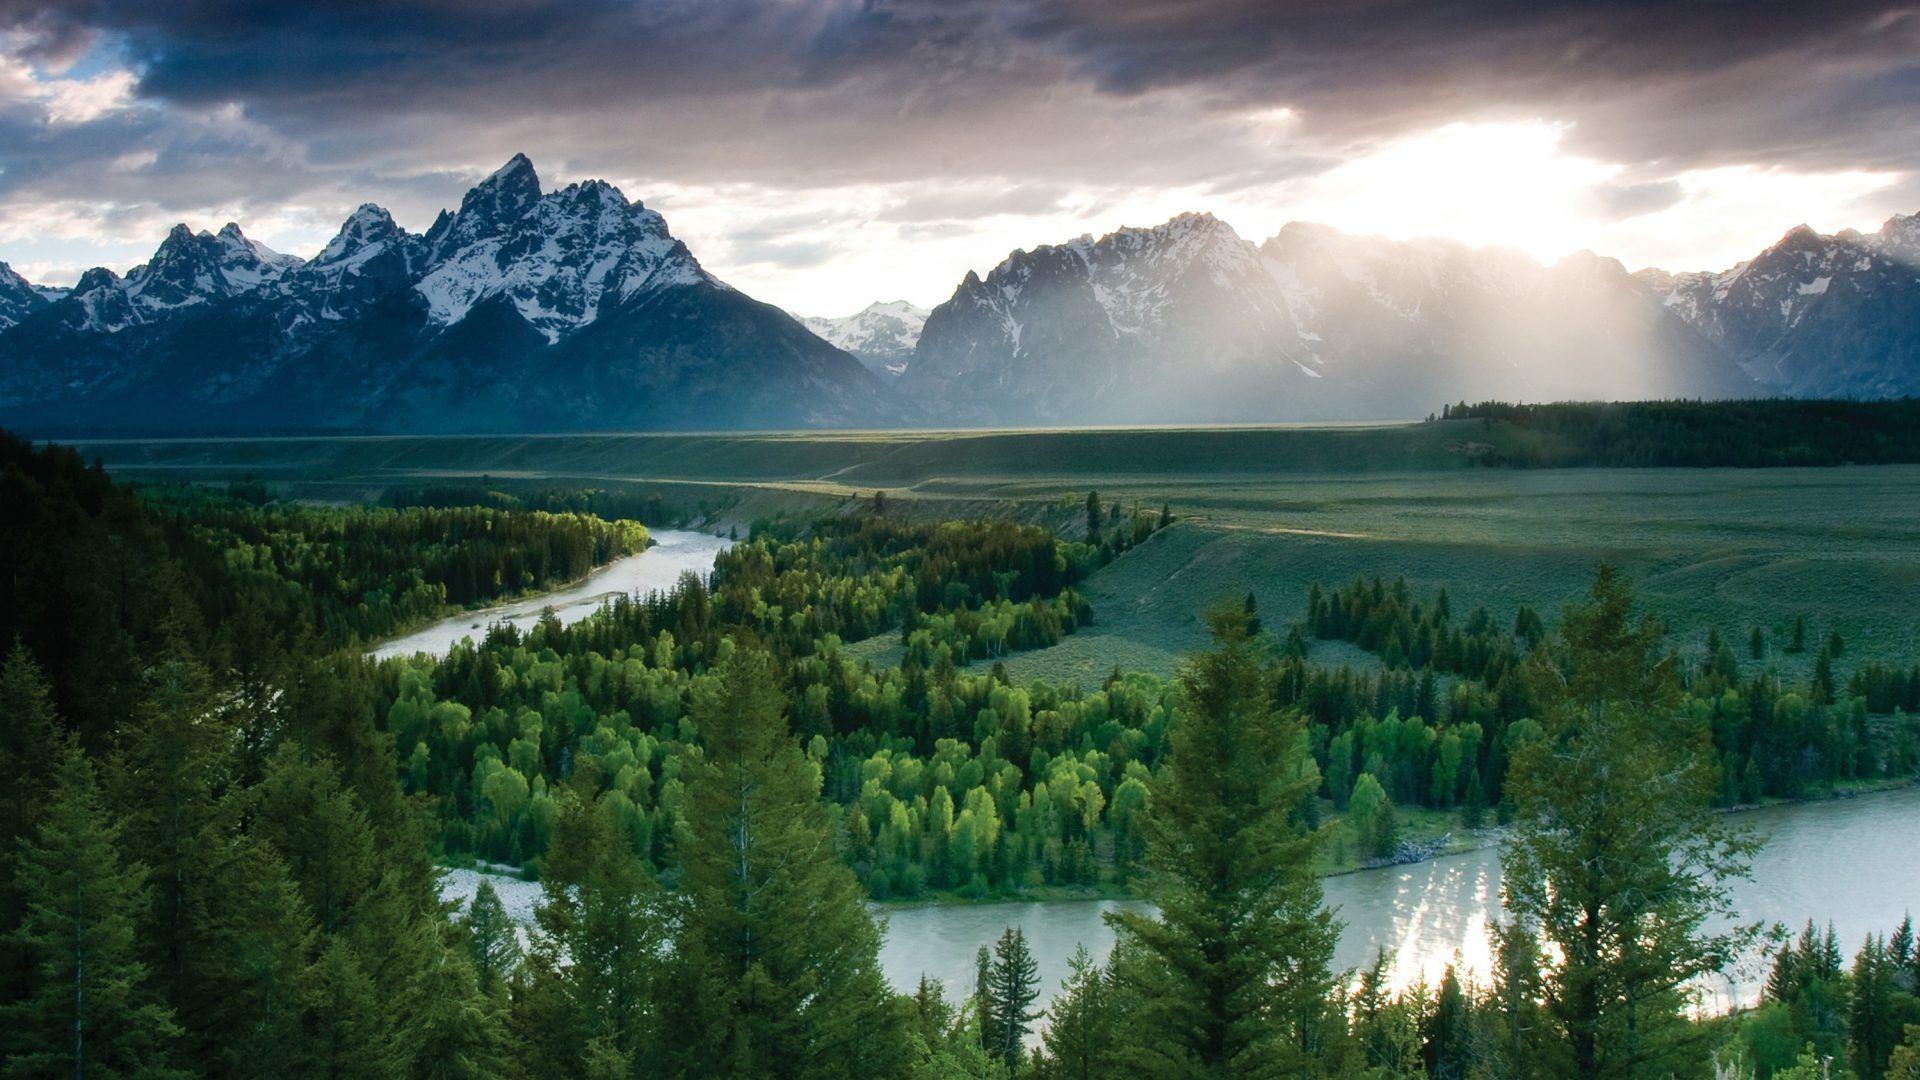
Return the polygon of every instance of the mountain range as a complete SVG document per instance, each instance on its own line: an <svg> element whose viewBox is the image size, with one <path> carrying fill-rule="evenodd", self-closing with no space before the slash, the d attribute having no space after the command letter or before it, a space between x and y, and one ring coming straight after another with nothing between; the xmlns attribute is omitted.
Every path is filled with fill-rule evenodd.
<svg viewBox="0 0 1920 1080"><path fill-rule="evenodd" d="M96 267L67 289L34 286L0 262L0 423L48 434L288 431L502 431L1246 421L1419 416L1446 400L1770 396L1920 395L1920 215L1892 218L1878 233L1822 235L1802 226L1756 257L1722 272L1626 271L1620 262L1583 252L1548 267L1515 252L1433 240L1393 241L1297 222L1257 245L1207 213L1016 252L982 276L969 271L949 299L928 313L903 302L876 303L849 317L797 319L714 278L654 212L601 180L544 191L530 161L517 155L418 235L373 204L362 205L311 259L274 252L230 224L213 234L175 226L148 262L123 274Z"/></svg>

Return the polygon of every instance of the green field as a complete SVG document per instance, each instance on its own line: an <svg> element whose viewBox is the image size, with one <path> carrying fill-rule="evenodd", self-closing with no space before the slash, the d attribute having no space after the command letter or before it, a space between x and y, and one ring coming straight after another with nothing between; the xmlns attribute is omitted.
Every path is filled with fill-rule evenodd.
<svg viewBox="0 0 1920 1080"><path fill-rule="evenodd" d="M500 487L578 484L657 491L707 524L747 522L764 514L852 510L882 489L898 512L946 516L1005 514L1076 529L1084 492L1153 509L1168 501L1181 520L1085 583L1097 622L1058 646L1009 660L1016 674L1091 681L1117 666L1165 672L1202 639L1195 612L1209 601L1255 591L1271 624L1282 627L1301 612L1307 587L1363 575L1404 576L1421 595L1445 585L1459 613L1481 604L1503 619L1525 602L1550 612L1580 589L1602 559L1629 570L1650 607L1668 620L1683 647L1696 647L1711 625L1741 646L1754 625L1781 641L1802 612L1819 638L1837 628L1849 641L1847 659L1920 656L1920 465L1787 469L1574 469L1518 471L1475 467L1467 460L1474 444L1510 437L1499 428L1469 421L1403 425L1042 432L922 432L225 440L82 443L82 451L125 477L207 480L252 476L308 498L367 498L389 487L486 477ZM1810 659L1773 654L1792 675ZM876 640L861 651L884 658L892 643ZM1365 660L1323 644L1323 658Z"/></svg>

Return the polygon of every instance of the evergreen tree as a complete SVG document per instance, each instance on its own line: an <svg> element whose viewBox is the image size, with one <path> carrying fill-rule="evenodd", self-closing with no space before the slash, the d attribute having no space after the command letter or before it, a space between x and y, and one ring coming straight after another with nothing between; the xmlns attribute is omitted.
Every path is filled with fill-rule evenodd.
<svg viewBox="0 0 1920 1080"><path fill-rule="evenodd" d="M1276 714L1241 611L1215 608L1208 616L1217 646L1191 661L1182 676L1182 706L1169 734L1169 754L1151 789L1153 811L1146 824L1146 872L1139 891L1159 908L1157 918L1126 911L1108 916L1137 961L1119 965L1115 973L1138 1002L1123 1070L1147 1076L1259 1076L1301 1069L1332 983L1328 968L1336 933L1311 862L1318 837L1300 825L1300 810L1318 786L1318 776L1296 767L1303 749L1297 719Z"/></svg>
<svg viewBox="0 0 1920 1080"><path fill-rule="evenodd" d="M1804 614L1796 615L1790 644L1787 651L1795 654L1804 653L1806 646L1806 623Z"/></svg>
<svg viewBox="0 0 1920 1080"><path fill-rule="evenodd" d="M55 783L34 836L23 847L18 869L26 909L9 942L33 964L26 997L7 1006L0 1030L7 1075L24 1077L55 1075L158 1078L182 1075L166 1065L179 1030L170 1012L148 988L149 970L137 954L137 919L145 900L145 867L123 861L117 852L118 830L101 799L93 769L76 747L67 747L53 764Z"/></svg>
<svg viewBox="0 0 1920 1080"><path fill-rule="evenodd" d="M1847 1027L1850 1045L1850 1061L1856 1073L1865 1080L1880 1080L1886 1074L1892 1052L1900 1042L1902 1027L1897 1018L1895 970L1885 941L1870 934L1854 960L1849 1014Z"/></svg>
<svg viewBox="0 0 1920 1080"><path fill-rule="evenodd" d="M123 729L117 767L109 776L109 786L124 824L124 845L149 867L151 910L142 927L141 942L153 964L154 975L170 999L178 1001L179 983L184 977L190 928L188 905L194 877L204 869L204 831L214 826L218 799L225 785L234 733L218 707L219 695L205 666L177 636L149 678L149 695L137 720Z"/></svg>
<svg viewBox="0 0 1920 1080"><path fill-rule="evenodd" d="M497 892L489 880L481 878L463 922L471 962L481 989L490 993L514 972L520 958L520 951L515 927L507 915Z"/></svg>
<svg viewBox="0 0 1920 1080"><path fill-rule="evenodd" d="M1108 972L1094 962L1084 945L1080 945L1069 962L1070 973L1047 1011L1048 1024L1042 1035L1042 1049L1034 1058L1035 1074L1045 1080L1090 1080L1111 1075L1116 1067L1114 1060L1115 1028L1119 1020Z"/></svg>
<svg viewBox="0 0 1920 1080"><path fill-rule="evenodd" d="M1507 908L1518 921L1535 926L1562 954L1547 970L1545 983L1556 1035L1565 1044L1574 1074L1586 1077L1620 1077L1691 1071L1704 1061L1706 1029L1685 1020L1689 980L1721 969L1756 932L1751 928L1710 935L1702 928L1710 918L1732 914L1725 880L1744 873L1753 844L1711 809L1718 782L1707 722L1679 708L1678 673L1652 618L1633 619L1631 591L1611 567L1602 566L1587 602L1567 608L1555 646L1530 655L1527 677L1545 735L1515 749L1507 783L1516 801L1515 836L1503 853Z"/></svg>
<svg viewBox="0 0 1920 1080"><path fill-rule="evenodd" d="M821 774L790 736L783 712L784 697L767 654L756 649L727 647L710 686L696 700L692 716L705 742L706 761L693 769L687 788L686 835L681 844L683 909L678 940L690 1010L671 1030L687 1037L689 1071L777 1077L886 1076L904 1072L909 1058L903 1019L878 967L879 932L866 909L859 883L839 856L825 809L819 799Z"/></svg>
<svg viewBox="0 0 1920 1080"><path fill-rule="evenodd" d="M1424 1021L1421 1057L1430 1080L1464 1080L1472 1064L1471 1006L1453 966L1449 965L1444 972L1433 1011Z"/></svg>
<svg viewBox="0 0 1920 1080"><path fill-rule="evenodd" d="M970 1002L974 1018L974 1031L982 1050L994 1051L1003 1041L995 1030L997 1014L993 1007L992 981L993 967L992 951L989 946L981 945L976 952L974 990Z"/></svg>
<svg viewBox="0 0 1920 1080"><path fill-rule="evenodd" d="M58 726L52 706L50 686L30 654L16 641L0 669L0 1007L23 996L31 974L31 959L15 951L8 940L24 917L26 883L15 870L25 840L33 834L40 818L46 771L59 760Z"/></svg>
<svg viewBox="0 0 1920 1080"><path fill-rule="evenodd" d="M576 1075L587 1074L592 1066L607 1076L644 1075L658 1057L664 1036L658 1031L664 923L670 915L658 886L605 807L591 794L598 781L584 773L561 795L552 844L540 865L546 900L534 914L539 928L528 959L528 987L516 1000L518 1040L531 1072L549 1068ZM482 913L477 894L474 914L484 923L493 917ZM470 948L478 955L480 936L475 926Z"/></svg>
<svg viewBox="0 0 1920 1080"><path fill-rule="evenodd" d="M1097 545L1100 541L1104 516L1102 512L1101 505L1097 492L1090 490L1086 498L1085 507L1087 538L1088 543Z"/></svg>
<svg viewBox="0 0 1920 1080"><path fill-rule="evenodd" d="M1756 626L1751 629L1749 641L1749 649L1751 657L1756 660L1764 659L1765 650L1765 639L1760 627Z"/></svg>
<svg viewBox="0 0 1920 1080"><path fill-rule="evenodd" d="M176 1009L192 1058L213 1076L247 1077L257 1075L262 1062L272 1061L287 1075L299 1075L317 1068L306 1046L306 1019L311 983L310 960L317 938L306 904L275 851L245 834L223 838L208 836L205 869L189 878L186 964L176 995Z"/></svg>
<svg viewBox="0 0 1920 1080"><path fill-rule="evenodd" d="M412 1056L411 1080L481 1080L500 1076L504 1056L499 1015L490 999L479 992L473 968L462 950L446 948L439 937L442 928L423 922L420 931L431 939L421 944L433 959L417 972L408 996L424 1006L411 1011L400 1028L399 1040Z"/></svg>
<svg viewBox="0 0 1920 1080"><path fill-rule="evenodd" d="M1041 1015L1030 1008L1038 995L1039 980L1037 966L1020 929L1008 927L995 945L993 962L989 973L988 984L994 1036L998 1044L992 1048L1010 1069L1018 1068L1022 1057L1025 1038L1030 1031L1032 1022Z"/></svg>

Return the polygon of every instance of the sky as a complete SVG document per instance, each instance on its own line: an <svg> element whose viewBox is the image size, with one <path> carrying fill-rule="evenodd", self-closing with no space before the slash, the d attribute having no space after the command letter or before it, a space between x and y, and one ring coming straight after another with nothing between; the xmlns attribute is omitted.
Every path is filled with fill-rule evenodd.
<svg viewBox="0 0 1920 1080"><path fill-rule="evenodd" d="M68 283L93 264L123 270L145 260L175 221L211 230L229 221L277 249L312 255L359 202L377 201L414 231L517 151L532 157L546 187L601 177L660 212L708 269L751 294L803 314L845 315L878 298L938 304L970 269L983 273L1013 250L1209 210L1257 243L1294 219L1398 238L1433 236L1514 247L1547 262L1581 249L1675 270L1722 268L1757 252L1795 225L1872 230L1892 214L1920 211L1920 4L1844 0L1485 0L0 0L0 257L35 282Z"/></svg>

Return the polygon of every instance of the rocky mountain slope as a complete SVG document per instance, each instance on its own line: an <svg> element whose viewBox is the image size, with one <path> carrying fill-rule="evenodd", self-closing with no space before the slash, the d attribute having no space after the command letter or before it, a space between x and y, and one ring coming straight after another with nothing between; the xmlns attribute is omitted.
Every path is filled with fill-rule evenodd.
<svg viewBox="0 0 1920 1080"><path fill-rule="evenodd" d="M230 224L215 234L175 227L149 262L120 276L107 269L90 270L67 295L35 302L20 292L16 274L0 278L0 420L44 430L182 431L316 429L512 431L874 424L900 420L900 405L851 355L826 343L777 308L752 300L707 273L657 214L604 182L590 181L543 193L531 162L517 155L420 235L409 234L378 206L361 206L311 261L272 252Z"/></svg>
<svg viewBox="0 0 1920 1080"><path fill-rule="evenodd" d="M1657 270L1642 270L1636 277L1671 309L1724 350L1770 393L1813 397L1888 397L1920 394L1920 218L1920 214L1890 218L1876 234L1848 230L1825 236L1802 224L1762 253L1725 271L1672 274Z"/></svg>
<svg viewBox="0 0 1920 1080"><path fill-rule="evenodd" d="M840 318L808 317L802 319L802 324L826 341L854 355L876 375L885 378L897 377L907 370L929 312L904 301L874 302L858 313Z"/></svg>

